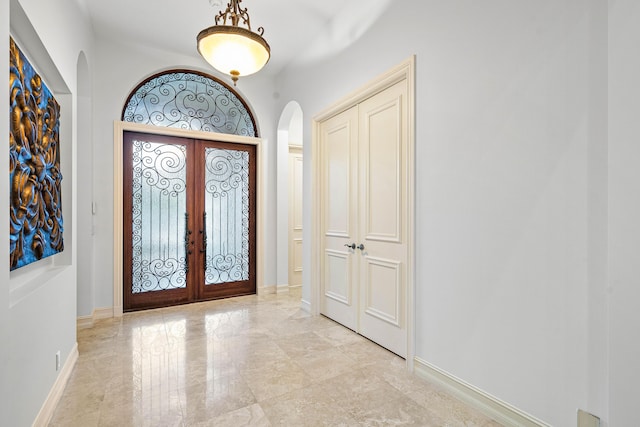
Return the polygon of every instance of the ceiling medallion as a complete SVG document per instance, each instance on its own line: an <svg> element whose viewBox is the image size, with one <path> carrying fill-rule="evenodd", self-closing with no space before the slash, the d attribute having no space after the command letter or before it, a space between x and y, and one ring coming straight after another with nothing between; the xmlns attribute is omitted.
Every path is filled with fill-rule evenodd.
<svg viewBox="0 0 640 427"><path fill-rule="evenodd" d="M230 0L224 12L220 11L215 17L215 25L202 30L197 36L197 44L198 50L205 60L217 70L232 77L235 86L239 77L254 74L265 66L270 57L270 46L263 37L264 29L260 26L256 32L251 31L250 20L247 9L240 6L241 0Z"/></svg>

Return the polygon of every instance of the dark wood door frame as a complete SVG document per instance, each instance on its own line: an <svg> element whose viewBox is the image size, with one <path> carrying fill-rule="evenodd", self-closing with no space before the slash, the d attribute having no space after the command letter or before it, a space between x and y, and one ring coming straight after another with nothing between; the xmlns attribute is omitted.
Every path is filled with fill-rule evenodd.
<svg viewBox="0 0 640 427"><path fill-rule="evenodd" d="M123 198L122 202L123 228L123 302L125 311L179 304L190 302L256 293L257 270L257 149L256 145L205 140L187 137L123 131ZM188 165L186 176L186 203L188 215L186 228L190 232L185 243L188 249L186 276L186 284L184 288L132 294L132 258L132 222L130 217L132 210L132 144L133 138L169 144L185 145ZM205 210L204 195L204 155L206 147L218 148L249 153L248 183L249 213L249 276L247 280L205 286L204 264L206 253L206 237L203 214Z"/></svg>

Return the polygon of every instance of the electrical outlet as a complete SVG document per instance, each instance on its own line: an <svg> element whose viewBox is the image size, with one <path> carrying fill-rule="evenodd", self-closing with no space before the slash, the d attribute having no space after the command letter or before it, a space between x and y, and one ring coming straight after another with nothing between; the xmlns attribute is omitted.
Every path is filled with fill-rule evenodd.
<svg viewBox="0 0 640 427"><path fill-rule="evenodd" d="M60 351L57 351L55 356L56 364L56 371L59 371L61 366L60 353Z"/></svg>

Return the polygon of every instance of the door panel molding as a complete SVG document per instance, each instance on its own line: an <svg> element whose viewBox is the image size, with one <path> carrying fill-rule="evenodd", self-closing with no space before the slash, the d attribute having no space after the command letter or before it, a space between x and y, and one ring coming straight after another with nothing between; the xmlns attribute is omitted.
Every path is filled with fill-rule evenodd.
<svg viewBox="0 0 640 427"><path fill-rule="evenodd" d="M343 292L341 293L333 291L337 288L325 288L325 296L345 305L350 306L352 305L352 289L351 282L349 279L352 273L352 265L350 255L348 252L327 249L325 252L325 283L328 283L331 278L341 279L334 276L332 267L340 267L340 265L331 262L331 258L342 261L343 272L341 280L338 283L342 284ZM336 283L334 280L332 283Z"/></svg>
<svg viewBox="0 0 640 427"><path fill-rule="evenodd" d="M332 161L326 161L327 165L322 175L328 180L328 185L324 186L325 216L324 214L326 236L349 238L353 233L349 220L351 213L351 206L350 199L354 195L350 194L352 180L351 173L349 166L352 161L350 147L343 145L342 141L353 133L349 122L338 122L337 124L328 128L323 136L323 140L327 141L326 146L322 148L323 156L332 155ZM337 212L332 216L331 204L342 207L345 211Z"/></svg>
<svg viewBox="0 0 640 427"><path fill-rule="evenodd" d="M400 316L401 310L400 303L402 299L402 288L401 284L402 278L402 263L398 261L368 256L364 256L366 274L363 281L365 288L365 305L364 310L366 314L370 315L397 327L401 327L401 320ZM382 285L393 288L393 295L387 295L389 298L382 303L392 303L394 314L381 307L376 307L376 302L371 301L371 287L374 280L383 282ZM380 270L391 270L392 281L386 274ZM374 274L373 267L379 267L378 272Z"/></svg>
<svg viewBox="0 0 640 427"><path fill-rule="evenodd" d="M113 279L113 309L114 317L123 316L123 257L124 253L123 240L123 179L124 173L123 154L123 136L125 131L209 141L214 141L252 145L256 146L256 206L256 293L261 294L268 293L263 281L265 244L264 233L264 221L265 207L264 202L265 160L263 139L227 134L221 134L161 127L127 122L114 121L113 208L114 226L113 235L113 260L114 264Z"/></svg>
<svg viewBox="0 0 640 427"><path fill-rule="evenodd" d="M406 328L406 337L399 341L390 345L391 350L406 355L407 370L412 372L415 353L414 331L415 327L415 239L414 235L415 225L415 138L415 55L406 60L338 101L315 116L312 123L311 170L311 180L309 188L321 188L325 173L322 161L323 148L320 144L324 132L322 123L335 116L348 110L399 82L406 81L406 99L400 101L408 107L405 112L406 128L406 151L401 155L406 161L407 169L397 171L406 177L404 193L407 199L402 201L405 208L398 216L399 232L406 242L406 251L403 255L407 264L401 269L406 285L404 299L404 305ZM310 263L310 300L307 305L303 304L302 308L310 308L311 314L319 314L322 309L327 310L325 299L322 290L322 282L324 274L324 256L322 249L325 237L325 206L326 194L322 191L317 191L311 195L311 237L316 243L311 246ZM388 242L396 237L373 233L371 241ZM357 324L335 319L353 329L358 328ZM383 329L398 329L391 323L382 323L386 325ZM361 330L365 335L370 326L366 325Z"/></svg>
<svg viewBox="0 0 640 427"><path fill-rule="evenodd" d="M402 132L403 121L402 94L394 99L381 105L374 104L372 109L367 109L369 100L363 101L360 105L360 113L364 120L360 125L361 147L360 156L369 159L365 163L364 178L362 183L364 187L365 221L365 233L367 239L380 241L401 243L403 239L402 230L402 214L401 209L404 169L403 171ZM377 200L380 193L376 189L385 184L390 187L389 182L393 184L395 195L395 200L392 204L385 200ZM375 137L384 134L384 146L373 146L370 130L377 118L383 123L371 132ZM386 121L379 115L391 113L395 128L389 128ZM389 224L387 231L382 229L383 225ZM387 176L383 175L385 171L392 171ZM376 173L383 173L382 177L376 177Z"/></svg>
<svg viewBox="0 0 640 427"><path fill-rule="evenodd" d="M293 261L293 267L295 272L303 272L302 254L302 250L303 238L293 238L294 248Z"/></svg>

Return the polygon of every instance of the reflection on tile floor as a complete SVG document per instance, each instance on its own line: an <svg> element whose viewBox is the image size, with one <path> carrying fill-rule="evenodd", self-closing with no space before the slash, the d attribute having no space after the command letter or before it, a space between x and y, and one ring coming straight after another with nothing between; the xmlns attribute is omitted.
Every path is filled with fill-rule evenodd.
<svg viewBox="0 0 640 427"><path fill-rule="evenodd" d="M97 322L93 328L78 330L79 358L50 426L330 426L385 426L389 425L440 426L499 426L495 422L461 403L437 387L407 374L404 367L404 360L326 318L310 316L300 310L300 293L293 291L289 294L243 297L129 314L120 318Z"/></svg>

